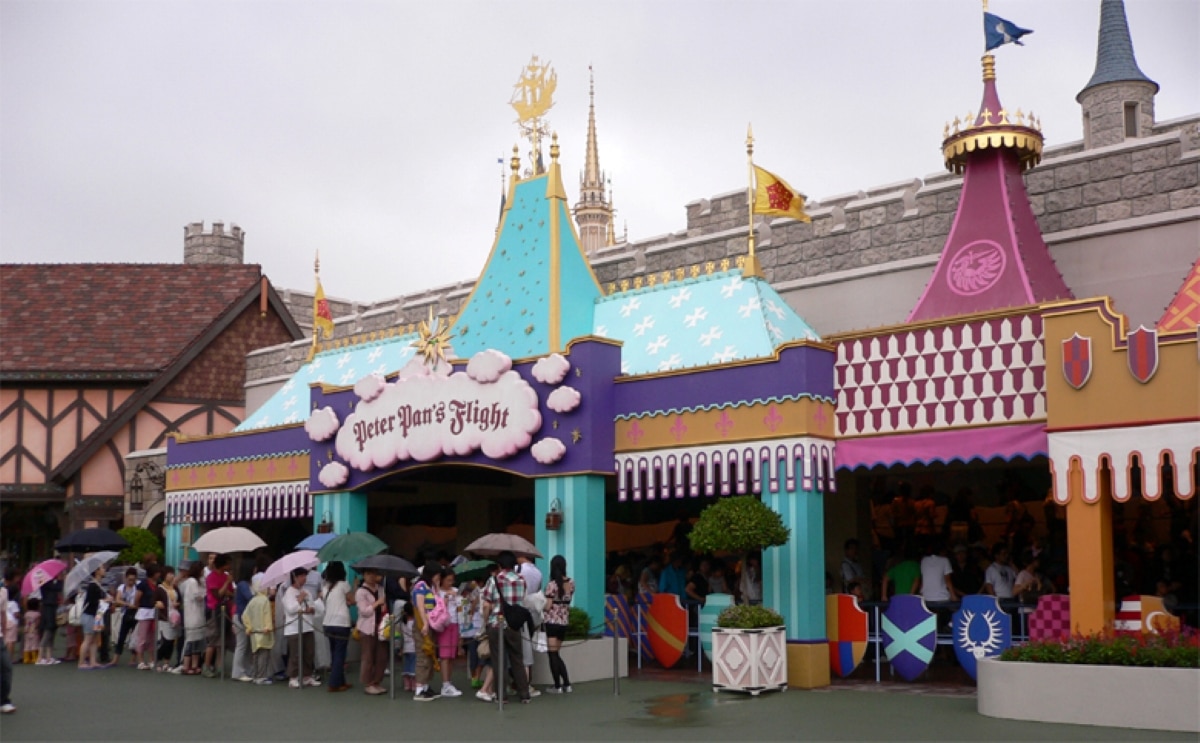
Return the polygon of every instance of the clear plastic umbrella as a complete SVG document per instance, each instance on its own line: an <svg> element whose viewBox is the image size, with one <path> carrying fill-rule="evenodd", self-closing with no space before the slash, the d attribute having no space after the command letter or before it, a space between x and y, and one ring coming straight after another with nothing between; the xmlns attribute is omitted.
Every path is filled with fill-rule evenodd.
<svg viewBox="0 0 1200 743"><path fill-rule="evenodd" d="M110 563L117 558L119 553L114 551L103 551L86 556L69 571L64 582L64 596L69 597L73 595L99 567Z"/></svg>
<svg viewBox="0 0 1200 743"><path fill-rule="evenodd" d="M292 571L301 568L312 570L320 563L316 552L309 550L301 550L284 556L272 563L264 572L261 581L261 585L264 589L277 586L287 581Z"/></svg>

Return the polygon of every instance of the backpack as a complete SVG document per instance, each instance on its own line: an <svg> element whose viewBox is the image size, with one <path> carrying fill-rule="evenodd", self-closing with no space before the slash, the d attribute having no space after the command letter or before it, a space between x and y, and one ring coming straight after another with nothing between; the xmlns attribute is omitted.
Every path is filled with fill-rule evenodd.
<svg viewBox="0 0 1200 743"><path fill-rule="evenodd" d="M435 632L442 632L451 622L451 616L447 606L443 597L435 591L433 591L436 603L434 608L427 613L428 622L431 630Z"/></svg>
<svg viewBox="0 0 1200 743"><path fill-rule="evenodd" d="M519 632L526 625L531 635L535 630L533 617L529 609L519 603L515 604L508 603L505 599L498 576L496 587L500 602L502 615L508 628Z"/></svg>

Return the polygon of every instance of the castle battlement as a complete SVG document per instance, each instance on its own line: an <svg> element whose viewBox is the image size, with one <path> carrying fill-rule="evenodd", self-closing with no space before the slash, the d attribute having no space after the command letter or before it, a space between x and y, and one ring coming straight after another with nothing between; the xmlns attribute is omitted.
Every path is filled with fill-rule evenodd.
<svg viewBox="0 0 1200 743"><path fill-rule="evenodd" d="M184 228L184 263L189 264L240 264L244 262L244 251L245 233L237 224L231 224L229 232L225 232L225 224L221 221L214 221L209 232L204 232L204 221L186 224Z"/></svg>

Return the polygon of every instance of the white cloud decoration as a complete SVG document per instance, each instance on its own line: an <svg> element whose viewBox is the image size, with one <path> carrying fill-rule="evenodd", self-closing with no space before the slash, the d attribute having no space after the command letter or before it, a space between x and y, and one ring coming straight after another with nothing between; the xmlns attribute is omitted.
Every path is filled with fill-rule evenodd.
<svg viewBox="0 0 1200 743"><path fill-rule="evenodd" d="M552 385L560 383L565 377L570 368L570 364L561 354L553 353L538 360L532 367L532 375L538 381L544 384Z"/></svg>
<svg viewBox="0 0 1200 743"><path fill-rule="evenodd" d="M318 477L319 481L326 487L331 489L340 487L346 483L349 477L349 470L345 465L340 462L335 461L327 464L320 470Z"/></svg>
<svg viewBox="0 0 1200 743"><path fill-rule="evenodd" d="M355 384L354 389L355 394L363 400L369 402L375 399L383 392L386 382L383 376L375 373L372 373L365 376Z"/></svg>
<svg viewBox="0 0 1200 743"><path fill-rule="evenodd" d="M554 390L547 399L547 407L554 412L561 414L565 414L570 412L578 407L581 401L581 393L573 387L567 386L563 386Z"/></svg>
<svg viewBox="0 0 1200 743"><path fill-rule="evenodd" d="M566 447L564 443L557 438L548 437L540 440L531 447L531 454L536 461L543 465L550 465L555 463L562 459L566 451Z"/></svg>
<svg viewBox="0 0 1200 743"><path fill-rule="evenodd" d="M336 414L331 407L327 406L313 411L304 426L311 440L315 442L322 442L328 440L338 431L339 421Z"/></svg>
<svg viewBox="0 0 1200 743"><path fill-rule="evenodd" d="M475 354L468 363L466 370L468 376L472 379L483 384L493 383L512 368L511 358L503 353L492 349L488 349Z"/></svg>

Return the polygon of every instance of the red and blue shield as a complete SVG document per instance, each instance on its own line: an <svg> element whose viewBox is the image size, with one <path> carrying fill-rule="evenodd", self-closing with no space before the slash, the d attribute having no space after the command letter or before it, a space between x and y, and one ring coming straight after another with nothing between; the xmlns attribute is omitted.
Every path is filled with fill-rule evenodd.
<svg viewBox="0 0 1200 743"><path fill-rule="evenodd" d="M926 608L923 598L916 595L901 594L893 597L881 618L884 652L895 671L908 681L913 681L927 669L934 656L936 645L936 616Z"/></svg>
<svg viewBox="0 0 1200 743"><path fill-rule="evenodd" d="M1157 330L1149 329L1141 325L1136 331L1130 332L1127 336L1127 355L1128 367L1132 375L1141 383L1147 383L1156 373L1159 363L1159 357L1157 343Z"/></svg>
<svg viewBox="0 0 1200 743"><path fill-rule="evenodd" d="M997 656L1012 643L1011 617L1001 609L995 596L989 595L968 595L963 598L960 608L952 617L952 627L955 653L962 667L974 680L977 676L977 663L979 659Z"/></svg>
<svg viewBox="0 0 1200 743"><path fill-rule="evenodd" d="M1062 369L1065 380L1072 388L1079 390L1087 383L1090 378L1092 371L1091 339L1075 333L1071 338L1062 341Z"/></svg>
<svg viewBox="0 0 1200 743"><path fill-rule="evenodd" d="M826 611L827 633L832 671L841 677L849 676L862 661L868 644L869 620L867 613L860 608L856 597L848 594L826 595Z"/></svg>

